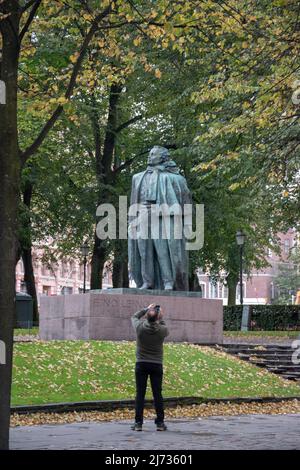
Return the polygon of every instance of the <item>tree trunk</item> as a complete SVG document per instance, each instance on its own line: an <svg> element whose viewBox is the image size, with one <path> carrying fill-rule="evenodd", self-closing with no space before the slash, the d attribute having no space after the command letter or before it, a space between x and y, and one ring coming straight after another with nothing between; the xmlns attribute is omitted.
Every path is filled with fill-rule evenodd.
<svg viewBox="0 0 300 470"><path fill-rule="evenodd" d="M104 266L106 258L106 250L102 240L99 239L95 233L93 252L91 263L91 281L90 285L91 289L102 289L102 279Z"/></svg>
<svg viewBox="0 0 300 470"><path fill-rule="evenodd" d="M116 288L121 288L123 283L123 264L122 260L118 259L119 258L115 255L113 263L112 279L113 287Z"/></svg>
<svg viewBox="0 0 300 470"><path fill-rule="evenodd" d="M103 191L102 184L112 184L113 173L111 169L116 139L117 105L122 88L120 85L113 84L110 89L108 113L103 148L103 152L101 152L101 143L100 126L99 122L100 118L98 114L96 100L92 98L93 108L90 117L94 137L96 172L99 187L98 196L98 205L107 202L108 197L107 190ZM102 288L102 278L103 270L106 259L107 252L103 241L99 239L95 233L92 261L91 262L91 289L97 289Z"/></svg>
<svg viewBox="0 0 300 470"><path fill-rule="evenodd" d="M128 259L127 250L126 252L126 258L127 259L123 260L123 269L122 286L124 288L129 288L129 281L128 264Z"/></svg>
<svg viewBox="0 0 300 470"><path fill-rule="evenodd" d="M13 338L13 322L15 314L15 266L17 254L16 250L17 212L19 195L20 162L19 155L17 125L17 76L19 47L18 43L19 21L18 2L14 0L8 0L0 5L0 13L10 13L9 17L0 21L0 29L2 37L2 53L0 79L6 84L6 102L0 105L0 222L0 347L2 353L0 359L0 450L8 449L9 444L10 403L12 370Z"/></svg>
<svg viewBox="0 0 300 470"><path fill-rule="evenodd" d="M27 238L23 240L20 240L22 251L22 256L24 267L24 280L26 284L27 293L32 296L33 304L33 320L36 324L38 321L38 305L36 289L34 272L32 260L32 252L31 229L31 224L30 211L32 194L33 190L33 184L28 180L25 184L23 195L23 201L28 209L28 213L24 221L23 232L27 234Z"/></svg>
<svg viewBox="0 0 300 470"><path fill-rule="evenodd" d="M198 277L196 271L193 271L191 275L189 277L189 290L192 291L198 292L202 292L202 289L199 283Z"/></svg>
<svg viewBox="0 0 300 470"><path fill-rule="evenodd" d="M238 274L234 273L230 274L230 272L227 277L228 297L228 306L235 306L236 304L236 289L238 281Z"/></svg>
<svg viewBox="0 0 300 470"><path fill-rule="evenodd" d="M128 263L127 244L126 240L118 239L115 243L114 256L112 277L113 285L114 289L115 288L129 287L128 268Z"/></svg>
<svg viewBox="0 0 300 470"><path fill-rule="evenodd" d="M22 258L24 266L24 280L26 284L27 292L32 297L33 303L33 320L35 325L37 325L39 319L38 314L38 308L37 297L34 272L32 260L32 249L31 244L29 248L23 248L22 253Z"/></svg>

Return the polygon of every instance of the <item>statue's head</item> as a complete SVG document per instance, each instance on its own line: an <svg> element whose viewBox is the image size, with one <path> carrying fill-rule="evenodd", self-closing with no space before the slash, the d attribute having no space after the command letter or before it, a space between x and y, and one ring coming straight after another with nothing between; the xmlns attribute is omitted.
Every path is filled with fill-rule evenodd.
<svg viewBox="0 0 300 470"><path fill-rule="evenodd" d="M170 157L168 149L160 146L154 146L150 151L148 158L148 164L152 166L160 164L170 159Z"/></svg>

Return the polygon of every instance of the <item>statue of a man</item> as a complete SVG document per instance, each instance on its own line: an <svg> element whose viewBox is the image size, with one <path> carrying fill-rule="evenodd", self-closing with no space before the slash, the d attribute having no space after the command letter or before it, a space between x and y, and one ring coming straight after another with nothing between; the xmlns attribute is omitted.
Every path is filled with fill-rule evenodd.
<svg viewBox="0 0 300 470"><path fill-rule="evenodd" d="M175 162L171 160L167 149L156 145L151 149L148 159L148 165L146 170L134 175L132 180L131 205L138 204L139 211L134 223L138 236L132 237L132 217L129 217L128 244L130 273L138 288L145 289L188 290L188 258L185 243L183 218L184 210L184 204L191 204L191 196L185 178L180 174ZM174 215L166 214L162 211L154 221L152 216L159 206L163 207L164 205L169 207L174 205L181 209L181 214ZM157 236L152 236L154 222ZM164 231L167 225L169 231ZM178 228L181 233L178 237Z"/></svg>

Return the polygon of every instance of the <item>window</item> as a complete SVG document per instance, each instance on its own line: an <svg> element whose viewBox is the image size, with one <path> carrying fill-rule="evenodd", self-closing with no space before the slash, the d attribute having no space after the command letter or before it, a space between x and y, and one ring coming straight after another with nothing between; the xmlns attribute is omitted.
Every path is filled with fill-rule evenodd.
<svg viewBox="0 0 300 470"><path fill-rule="evenodd" d="M70 263L70 278L75 279L76 275L75 264L72 260Z"/></svg>
<svg viewBox="0 0 300 470"><path fill-rule="evenodd" d="M79 274L79 279L83 279L84 275L84 268L83 264L80 265Z"/></svg>
<svg viewBox="0 0 300 470"><path fill-rule="evenodd" d="M23 273L24 273L24 265L22 260L19 261L20 272Z"/></svg>
<svg viewBox="0 0 300 470"><path fill-rule="evenodd" d="M202 297L205 298L206 298L206 284L203 282L199 282L200 288L201 286Z"/></svg>
<svg viewBox="0 0 300 470"><path fill-rule="evenodd" d="M219 286L219 297L223 299L224 297L224 299L228 298L228 290L227 286L224 286L226 285L220 283Z"/></svg>
<svg viewBox="0 0 300 470"><path fill-rule="evenodd" d="M73 288L71 287L63 286L61 291L62 295L68 295L73 293Z"/></svg>
<svg viewBox="0 0 300 470"><path fill-rule="evenodd" d="M64 260L61 264L61 268L60 273L61 271L61 277L66 278L67 278L69 273L68 272L68 265Z"/></svg>
<svg viewBox="0 0 300 470"><path fill-rule="evenodd" d="M48 265L43 264L41 270L42 277L43 276L49 276L50 274L49 268Z"/></svg>
<svg viewBox="0 0 300 470"><path fill-rule="evenodd" d="M51 295L51 286L42 286L42 295L47 296Z"/></svg>
<svg viewBox="0 0 300 470"><path fill-rule="evenodd" d="M285 254L289 254L290 246L290 239L285 239L284 242L284 252Z"/></svg>
<svg viewBox="0 0 300 470"><path fill-rule="evenodd" d="M216 283L210 282L209 285L209 298L218 298L218 284Z"/></svg>

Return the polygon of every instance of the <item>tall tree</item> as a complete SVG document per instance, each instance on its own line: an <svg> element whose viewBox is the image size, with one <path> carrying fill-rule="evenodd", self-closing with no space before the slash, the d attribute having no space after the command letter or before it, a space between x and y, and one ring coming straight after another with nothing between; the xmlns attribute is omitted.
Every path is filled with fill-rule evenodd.
<svg viewBox="0 0 300 470"><path fill-rule="evenodd" d="M0 4L0 24L2 53L0 78L6 90L5 102L1 105L2 110L0 120L0 140L1 144L0 157L0 182L2 188L0 202L1 215L0 220L1 231L0 238L1 260L0 291L0 340L4 342L6 351L5 363L0 365L0 449L8 449L9 435L10 407L10 400L13 342L13 323L15 308L15 277L17 218L20 182L20 170L30 156L36 152L63 111L62 105L58 105L37 137L29 147L21 152L18 143L17 104L18 66L21 44L40 6L41 1L29 2L23 6L16 0L6 0ZM95 17L83 41L72 71L65 93L65 98L68 99L72 93L88 46L98 28L100 23L111 11L111 4ZM20 29L20 18L26 14L22 29Z"/></svg>

